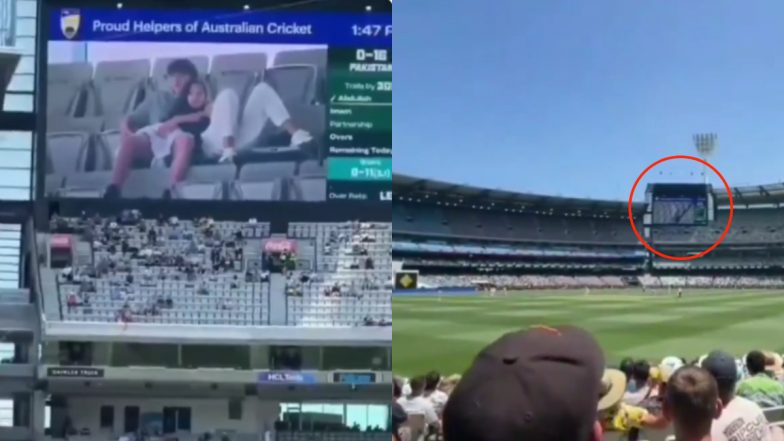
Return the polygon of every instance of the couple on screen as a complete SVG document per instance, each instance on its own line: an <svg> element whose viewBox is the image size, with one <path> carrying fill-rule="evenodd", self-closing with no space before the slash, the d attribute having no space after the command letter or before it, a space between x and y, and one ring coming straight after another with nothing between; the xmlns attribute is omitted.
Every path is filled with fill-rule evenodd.
<svg viewBox="0 0 784 441"><path fill-rule="evenodd" d="M211 103L207 84L200 79L195 65L189 59L175 59L167 67L168 90L160 90L150 94L121 124L121 137L120 146L115 159L111 182L103 197L118 198L136 160L140 160L154 164L170 164L170 177L169 186L163 193L163 198L171 198L172 189L184 179L191 163L222 163L231 161L236 153L236 148L254 139L269 120L277 126L285 129L291 136L291 145L300 145L311 140L310 134L294 125L284 104L276 92L267 83L260 83L253 89L248 98L243 118L250 120L253 124L238 124L240 108L240 98L235 91L229 88L222 90Z"/></svg>

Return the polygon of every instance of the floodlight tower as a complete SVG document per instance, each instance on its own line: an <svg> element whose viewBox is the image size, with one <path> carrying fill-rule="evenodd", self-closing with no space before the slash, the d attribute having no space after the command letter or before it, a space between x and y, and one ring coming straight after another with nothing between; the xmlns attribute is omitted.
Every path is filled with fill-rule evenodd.
<svg viewBox="0 0 784 441"><path fill-rule="evenodd" d="M704 134L695 134L693 137L695 147L700 157L708 163L715 153L716 147L717 135L714 133L706 133ZM708 167L703 165L703 171L704 183L707 185L709 181L708 176Z"/></svg>

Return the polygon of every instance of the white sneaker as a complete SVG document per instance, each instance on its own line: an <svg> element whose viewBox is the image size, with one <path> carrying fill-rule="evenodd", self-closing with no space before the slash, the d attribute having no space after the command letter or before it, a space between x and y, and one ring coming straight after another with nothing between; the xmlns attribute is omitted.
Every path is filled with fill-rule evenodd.
<svg viewBox="0 0 784 441"><path fill-rule="evenodd" d="M311 141L313 139L311 135L306 131L301 129L298 129L292 134L291 139L291 146L295 147Z"/></svg>

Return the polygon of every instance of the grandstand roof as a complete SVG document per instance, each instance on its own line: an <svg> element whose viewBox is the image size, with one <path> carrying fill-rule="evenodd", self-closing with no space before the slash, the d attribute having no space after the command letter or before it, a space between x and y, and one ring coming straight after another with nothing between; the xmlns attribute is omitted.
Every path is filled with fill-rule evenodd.
<svg viewBox="0 0 784 441"><path fill-rule="evenodd" d="M740 187L731 187L734 204L739 205L773 204L778 205L784 204L784 183L777 183L773 184L748 186ZM722 186L714 186L715 194L716 204L720 206L729 204L729 200L726 189Z"/></svg>
<svg viewBox="0 0 784 441"><path fill-rule="evenodd" d="M393 194L397 197L433 197L447 199L453 199L458 198L469 203L474 202L486 204L490 202L498 204L516 205L520 208L535 210L540 209L550 209L574 211L600 212L614 215L627 213L627 201L600 200L531 194L502 190L496 190L474 186L450 183L434 180L419 178L401 174L393 174ZM635 203L633 207L635 214L641 214L644 210L645 203Z"/></svg>

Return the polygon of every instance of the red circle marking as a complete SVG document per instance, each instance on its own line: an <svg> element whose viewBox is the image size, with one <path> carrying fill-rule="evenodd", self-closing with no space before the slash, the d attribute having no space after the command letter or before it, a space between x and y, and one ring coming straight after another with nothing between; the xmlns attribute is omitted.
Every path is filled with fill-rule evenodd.
<svg viewBox="0 0 784 441"><path fill-rule="evenodd" d="M731 190L723 175L712 165L706 161L696 157L685 155L674 155L662 158L648 166L638 177L634 183L629 196L628 207L628 214L632 230L640 243L642 243L647 250L662 258L679 261L685 261L694 260L703 257L715 249L725 238L731 226L734 210L734 204ZM633 207L633 197L636 189L643 176L654 167L664 162L675 159L685 159L695 161L704 165L711 169L721 180L726 190L729 199L730 209L728 219L725 228L717 241L708 248L697 254L689 256L672 256L661 252L655 249L641 236L634 223L632 205Z"/></svg>

